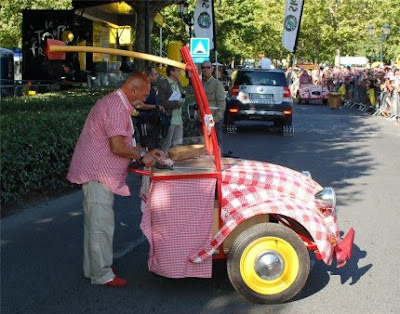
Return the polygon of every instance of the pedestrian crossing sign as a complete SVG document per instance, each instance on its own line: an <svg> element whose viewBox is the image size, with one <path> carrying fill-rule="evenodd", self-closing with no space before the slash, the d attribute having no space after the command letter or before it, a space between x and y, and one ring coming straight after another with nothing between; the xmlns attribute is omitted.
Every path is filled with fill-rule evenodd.
<svg viewBox="0 0 400 314"><path fill-rule="evenodd" d="M209 38L191 38L190 45L190 51L192 58L202 58L209 57L210 53L210 49Z"/></svg>

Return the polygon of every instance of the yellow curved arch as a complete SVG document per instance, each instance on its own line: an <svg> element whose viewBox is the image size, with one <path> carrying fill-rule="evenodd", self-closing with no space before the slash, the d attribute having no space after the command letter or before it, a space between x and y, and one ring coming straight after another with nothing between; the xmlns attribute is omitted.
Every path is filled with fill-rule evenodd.
<svg viewBox="0 0 400 314"><path fill-rule="evenodd" d="M187 71L187 65L183 63L173 60L166 58L148 54L112 48L97 47L89 46L69 46L53 45L49 45L49 52L79 52L98 53L102 53L116 55L131 57L151 61L156 63L160 63L173 66Z"/></svg>

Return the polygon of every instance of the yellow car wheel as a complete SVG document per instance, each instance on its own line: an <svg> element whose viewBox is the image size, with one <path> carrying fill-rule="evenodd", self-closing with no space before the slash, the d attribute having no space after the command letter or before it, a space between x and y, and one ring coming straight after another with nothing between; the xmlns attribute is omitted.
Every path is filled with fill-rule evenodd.
<svg viewBox="0 0 400 314"><path fill-rule="evenodd" d="M310 269L310 261L309 254L303 242L295 232L288 228L278 224L266 223L254 225L255 226L245 230L236 238L230 251L227 265L229 278L234 288L252 302L261 303L282 303L292 298L300 292L304 285L308 277Z"/></svg>

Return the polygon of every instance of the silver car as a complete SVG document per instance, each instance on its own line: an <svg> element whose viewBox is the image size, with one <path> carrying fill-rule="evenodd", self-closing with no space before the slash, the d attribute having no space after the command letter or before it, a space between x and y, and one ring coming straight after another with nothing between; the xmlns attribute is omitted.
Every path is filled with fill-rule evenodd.
<svg viewBox="0 0 400 314"><path fill-rule="evenodd" d="M233 127L236 121L245 120L254 120L273 121L275 125L281 128L283 132L292 129L293 104L290 91L283 71L279 70L253 69L240 69L233 83L228 96L226 109L225 122L228 131Z"/></svg>

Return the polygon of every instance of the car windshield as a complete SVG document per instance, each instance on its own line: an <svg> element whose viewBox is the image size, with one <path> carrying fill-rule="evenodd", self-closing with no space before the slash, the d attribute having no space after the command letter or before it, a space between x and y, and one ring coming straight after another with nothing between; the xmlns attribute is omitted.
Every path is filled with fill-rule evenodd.
<svg viewBox="0 0 400 314"><path fill-rule="evenodd" d="M287 85L285 77L283 73L275 72L240 71L235 81L235 85L253 85L276 86L285 86Z"/></svg>

